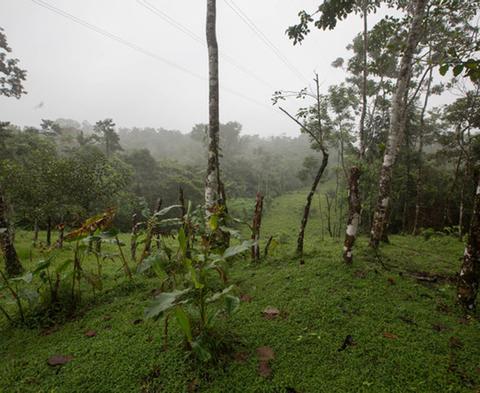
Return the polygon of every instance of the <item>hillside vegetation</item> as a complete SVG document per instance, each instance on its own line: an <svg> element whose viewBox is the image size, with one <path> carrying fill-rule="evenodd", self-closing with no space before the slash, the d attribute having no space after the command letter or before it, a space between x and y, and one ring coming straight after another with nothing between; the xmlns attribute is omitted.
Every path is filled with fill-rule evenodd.
<svg viewBox="0 0 480 393"><path fill-rule="evenodd" d="M279 244L268 259L255 266L249 260L239 259L232 263L228 273L230 282L238 285L238 293L243 300L224 335L231 335L232 348L224 354L220 367L204 366L185 354L183 338L176 324L170 324L168 348L164 350L163 323L145 319L144 311L159 284L158 279L137 274L131 284L120 277L119 263L106 262L104 273L106 290L94 299L87 295L81 310L61 323L31 328L15 328L3 323L1 329L0 359L3 366L0 372L0 391L5 392L226 392L382 392L471 392L480 387L480 349L478 342L479 320L465 318L455 305L454 276L457 272L463 245L458 239L437 235L426 240L421 237L393 236L381 251L380 260L367 248L367 239L360 238L357 260L353 266L341 264L341 242L327 236L321 241L320 215L313 210L306 242L305 265L300 265L291 255L305 193L297 192L274 199L263 220L263 240L273 233L279 240ZM266 378L259 375L259 359L256 348L266 347L273 349L273 358L269 361L270 373ZM18 232L16 241L23 260L29 260L31 232ZM60 367L50 367L46 361L53 355L73 356L70 362ZM253 205L253 201L236 201L237 206ZM279 313L263 313L268 307L277 309Z"/></svg>

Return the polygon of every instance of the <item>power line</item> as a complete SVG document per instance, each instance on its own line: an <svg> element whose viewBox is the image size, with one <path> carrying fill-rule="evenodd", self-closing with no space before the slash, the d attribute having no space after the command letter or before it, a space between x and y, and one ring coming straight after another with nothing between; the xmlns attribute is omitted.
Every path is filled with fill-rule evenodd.
<svg viewBox="0 0 480 393"><path fill-rule="evenodd" d="M304 83L306 82L306 78L303 75L282 53L272 42L240 8L235 4L233 0L224 0L227 6L233 10L240 18L273 52L279 59L283 63L289 68L296 77Z"/></svg>
<svg viewBox="0 0 480 393"><path fill-rule="evenodd" d="M30 0L38 5L70 20L101 35L125 46L129 48L152 58L180 71L184 72L197 79L204 81L208 81L208 79L201 75L191 71L190 70L167 59L138 45L122 38L106 30L77 17L50 4L42 0ZM222 86L221 89L255 104L270 109L272 108L265 104L227 87Z"/></svg>
<svg viewBox="0 0 480 393"><path fill-rule="evenodd" d="M203 46L206 46L206 42L194 32L177 21L151 3L147 0L137 0L137 3L165 21L188 36L195 41ZM272 89L275 89L275 87L258 76L253 72L239 63L232 57L228 55L222 50L218 53L223 59L244 73L248 75L256 80Z"/></svg>

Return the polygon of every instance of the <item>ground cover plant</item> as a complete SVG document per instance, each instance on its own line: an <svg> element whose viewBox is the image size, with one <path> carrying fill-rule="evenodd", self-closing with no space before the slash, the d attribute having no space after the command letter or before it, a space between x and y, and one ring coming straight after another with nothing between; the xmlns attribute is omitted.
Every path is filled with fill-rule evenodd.
<svg viewBox="0 0 480 393"><path fill-rule="evenodd" d="M144 310L150 306L159 287L159 278L153 274L134 275L133 283L126 277L119 262L106 261L103 273L105 289L94 298L87 299L78 312L64 321L47 326L15 327L2 320L2 354L1 389L6 392L52 391L63 392L99 391L168 392L188 391L211 392L232 391L299 392L359 391L432 392L440 391L469 392L479 388L480 351L477 344L479 324L477 317L466 318L455 304L455 281L462 245L456 238L443 234L434 234L427 241L424 237L391 236L390 244L381 249L382 266L368 248L368 239L360 238L358 263L350 268L341 263L340 239L325 238L320 244L316 239L321 229L319 211L313 212L306 239L305 264L299 265L292 252L296 239L296 231L282 233L285 221L302 214L303 193L293 193L274 200L271 209L265 214L263 230L267 235L280 233L283 238L271 256L253 265L249 259L237 259L228 266L229 285L236 285L241 304L229 320L220 317L218 327L234 333L229 350L219 366L190 357L186 358L185 333L177 322L170 324L166 349L163 324L145 317ZM19 232L17 239L20 256L29 256L32 233ZM50 366L47 360L56 355L70 359L64 365ZM96 259L91 256L85 263L94 267ZM113 243L104 248L114 251Z"/></svg>

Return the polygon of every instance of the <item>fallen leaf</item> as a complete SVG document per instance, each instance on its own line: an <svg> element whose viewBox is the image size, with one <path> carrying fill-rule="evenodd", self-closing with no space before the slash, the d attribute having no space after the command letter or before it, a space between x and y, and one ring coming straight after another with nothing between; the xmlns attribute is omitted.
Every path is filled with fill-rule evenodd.
<svg viewBox="0 0 480 393"><path fill-rule="evenodd" d="M395 285L396 283L394 279L395 278L390 277L389 276L388 281L391 285Z"/></svg>
<svg viewBox="0 0 480 393"><path fill-rule="evenodd" d="M280 312L277 308L269 306L268 307L264 309L262 313L263 313L265 319L270 320L276 318L280 313Z"/></svg>
<svg viewBox="0 0 480 393"><path fill-rule="evenodd" d="M97 334L95 330L89 330L87 331L86 331L84 335L87 337L95 337Z"/></svg>
<svg viewBox="0 0 480 393"><path fill-rule="evenodd" d="M267 346L263 346L258 348L257 349L257 355L260 361L268 361L274 359L274 353L273 349Z"/></svg>
<svg viewBox="0 0 480 393"><path fill-rule="evenodd" d="M366 273L365 272L361 270L358 270L354 272L355 277L360 278L364 278L366 277Z"/></svg>
<svg viewBox="0 0 480 393"><path fill-rule="evenodd" d="M247 361L249 354L246 352L238 352L234 354L234 359L235 361L240 363L244 363Z"/></svg>
<svg viewBox="0 0 480 393"><path fill-rule="evenodd" d="M196 378L194 378L189 384L187 389L189 393L193 393L196 392L198 387L199 387L200 383L198 379Z"/></svg>
<svg viewBox="0 0 480 393"><path fill-rule="evenodd" d="M41 331L40 335L43 336L48 336L59 330L59 327L56 325L53 326L42 331Z"/></svg>
<svg viewBox="0 0 480 393"><path fill-rule="evenodd" d="M268 361L260 361L259 364L258 371L259 375L265 378L269 377L271 375L272 371L268 363Z"/></svg>
<svg viewBox="0 0 480 393"><path fill-rule="evenodd" d="M244 294L240 296L240 300L243 302L251 302L253 298L249 295L248 294Z"/></svg>
<svg viewBox="0 0 480 393"><path fill-rule="evenodd" d="M73 359L73 356L69 355L63 356L65 355L54 355L50 357L47 362L49 366L58 366L63 365L69 362Z"/></svg>
<svg viewBox="0 0 480 393"><path fill-rule="evenodd" d="M438 323L439 324L433 324L432 327L433 330L439 332L441 332L449 330L450 329L446 326L442 324Z"/></svg>
<svg viewBox="0 0 480 393"><path fill-rule="evenodd" d="M459 338L451 336L449 340L449 344L450 348L455 349L459 349L463 347L463 344Z"/></svg>
<svg viewBox="0 0 480 393"><path fill-rule="evenodd" d="M384 332L383 335L385 338L392 339L398 339L398 336L392 333L386 332Z"/></svg>
<svg viewBox="0 0 480 393"><path fill-rule="evenodd" d="M437 310L441 312L446 314L450 314L451 311L449 306L448 305L444 303L440 303L437 307Z"/></svg>

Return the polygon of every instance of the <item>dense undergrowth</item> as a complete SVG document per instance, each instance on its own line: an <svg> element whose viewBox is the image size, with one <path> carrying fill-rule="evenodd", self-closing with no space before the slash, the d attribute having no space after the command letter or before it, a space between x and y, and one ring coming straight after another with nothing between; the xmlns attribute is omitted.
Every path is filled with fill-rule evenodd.
<svg viewBox="0 0 480 393"><path fill-rule="evenodd" d="M319 211L314 209L307 233L305 264L300 266L292 255L304 194L290 193L272 201L264 217L262 231L263 239L274 234L278 242L269 258L254 267L247 258L236 260L228 269L228 278L244 301L223 330L232 346L218 365L204 365L188 355L180 329L174 324L170 325L168 346L165 351L163 325L144 317L144 312L159 285L157 278L137 274L131 284L125 278L120 264L107 263L104 269L105 289L101 294L87 296L75 314L66 316L59 324L38 324L36 328L14 327L0 318L0 392L9 392L349 392L476 392L480 387L480 324L477 318L465 318L455 303L455 278L463 248L463 244L453 237L435 235L426 240L421 237L392 236L390 244L383 246L379 256L371 255L365 238L360 238L354 266L346 268L341 259L341 242L322 233ZM269 363L271 374L267 377L260 376L257 347L270 347L274 354ZM17 243L21 258L29 265L31 233L18 232ZM70 362L60 367L50 367L46 361L53 355L73 356ZM262 312L269 306L280 312L267 319ZM248 206L247 201L239 201L237 207Z"/></svg>

